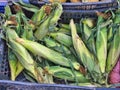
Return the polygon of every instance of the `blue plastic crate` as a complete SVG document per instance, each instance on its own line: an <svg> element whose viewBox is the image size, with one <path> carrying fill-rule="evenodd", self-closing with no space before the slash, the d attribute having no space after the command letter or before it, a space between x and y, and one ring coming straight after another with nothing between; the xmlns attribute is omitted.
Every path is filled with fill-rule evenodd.
<svg viewBox="0 0 120 90"><path fill-rule="evenodd" d="M117 0L105 0L97 2L93 2L77 3L69 3L71 2L62 3L63 9L64 11L61 18L62 22L67 23L69 22L72 17L76 23L77 22L80 22L78 21L79 19L79 18L87 16L90 17L94 17L96 16L95 11L105 11L109 9L112 10L116 10L114 9L118 8L118 4ZM47 1L45 2L43 2L39 0L23 0L23 2L28 3L34 4L35 5L39 7L43 6L45 4L50 2L47 2L49 0L44 0L42 1Z"/></svg>
<svg viewBox="0 0 120 90"><path fill-rule="evenodd" d="M102 9L107 8L107 9L116 7L117 5L117 0L102 0L104 1L94 2L88 2L80 3L82 2L74 3L69 2L63 3L62 4L64 10L89 10ZM45 4L46 3L50 3L48 1L50 0L42 0L45 2L43 2L39 0L23 0L23 2L27 3L31 3L35 5L41 6Z"/></svg>
<svg viewBox="0 0 120 90"><path fill-rule="evenodd" d="M42 84L34 83L30 83L26 82L28 83L23 82L19 82L15 81L17 82L5 80L0 80L0 90L120 90L120 88L103 88L105 87L101 88L91 87L75 86L73 86L58 84L60 85L56 84Z"/></svg>
<svg viewBox="0 0 120 90"><path fill-rule="evenodd" d="M46 84L30 83L21 81L21 79L23 79L22 75L20 79L20 77L18 77L18 81L9 81L8 76L9 78L9 67L7 59L7 52L4 51L7 51L6 45L4 41L1 38L0 40L0 56L1 54L0 59L0 90L120 90L119 88L103 88L87 87L72 86L66 85L50 84ZM62 22L69 22L70 18L72 18L76 20L76 21L80 19L80 18L86 16L93 17L96 15L92 14L96 11L94 10L79 10L81 11L75 10L65 10L61 18ZM4 6L5 6L7 2L2 3L4 2L2 2L0 10L1 10L0 12L4 12ZM29 12L25 11L26 14L31 16ZM96 10L103 11L105 10L103 9L99 9ZM27 2L28 4L28 0L24 0ZM105 9L106 11L108 8ZM34 1L36 0L32 0Z"/></svg>
<svg viewBox="0 0 120 90"><path fill-rule="evenodd" d="M6 5L7 4L7 0L0 0L0 13L4 13L4 8Z"/></svg>
<svg viewBox="0 0 120 90"><path fill-rule="evenodd" d="M4 23L3 18L0 14L0 79L8 79L9 70L8 65L7 59L6 55L7 55L5 51L7 51L6 48L7 50L6 45L5 41L1 38L2 34L2 31L1 24ZM7 0L0 0L0 13L4 13L4 8L7 4Z"/></svg>

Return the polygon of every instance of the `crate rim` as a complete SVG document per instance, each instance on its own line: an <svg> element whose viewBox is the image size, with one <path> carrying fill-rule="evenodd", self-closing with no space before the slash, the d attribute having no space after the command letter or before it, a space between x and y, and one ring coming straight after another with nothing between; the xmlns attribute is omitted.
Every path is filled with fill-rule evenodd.
<svg viewBox="0 0 120 90"><path fill-rule="evenodd" d="M79 5L91 5L100 4L104 4L102 3L107 4L113 2L117 2L117 0L108 0L104 1L94 2L83 2L73 3L69 2L61 3L63 5L68 5L66 6L74 5L72 6ZM51 3L49 2L40 2L39 0L38 4L42 4Z"/></svg>
<svg viewBox="0 0 120 90"><path fill-rule="evenodd" d="M12 85L17 85L30 86L35 86L33 87L40 86L44 86L53 87L51 86L56 87L60 87L63 88L61 87L68 88L73 88L77 89L78 88L84 89L95 90L96 87L82 86L69 85L61 84L48 84L36 83L24 82L18 81L4 80L0 80L0 85L5 84L9 83L7 84Z"/></svg>
<svg viewBox="0 0 120 90"><path fill-rule="evenodd" d="M6 86L12 85L13 86L17 86L18 85L24 87L24 86L29 87L27 86L34 87L52 87L65 88L78 89L82 89L95 90L120 90L119 88L114 88L110 87L112 88L102 87L97 87L83 86L79 86L71 85L57 84L44 84L36 83L24 82L18 81L4 80L0 80L0 86L6 84Z"/></svg>

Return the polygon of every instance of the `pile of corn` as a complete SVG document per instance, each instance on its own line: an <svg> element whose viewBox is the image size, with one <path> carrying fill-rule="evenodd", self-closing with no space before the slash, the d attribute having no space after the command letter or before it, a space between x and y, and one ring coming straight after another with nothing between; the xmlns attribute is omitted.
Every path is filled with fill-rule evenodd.
<svg viewBox="0 0 120 90"><path fill-rule="evenodd" d="M66 83L70 85L75 85L88 86L93 85L96 87L104 86L108 87L110 86L109 79L109 74L115 65L120 55L120 17L119 19L120 14L120 10L116 10L115 12L110 11L103 13L97 12L98 17L97 19L87 18L80 19L80 23L74 23L72 18L69 24L65 24L58 22L63 11L63 9L60 3L55 2L53 3L44 5L39 9L36 7L31 5L27 5L19 3L14 3L14 8L16 13L13 14L9 6L6 6L5 11L4 17L6 21L3 26L5 34L4 40L6 40L8 47L8 57L11 73L11 80L15 80L18 75L22 72L26 78L28 80L32 82L45 83L55 83L54 78L62 80ZM34 13L31 19L27 17L23 12L22 8L32 11Z"/></svg>

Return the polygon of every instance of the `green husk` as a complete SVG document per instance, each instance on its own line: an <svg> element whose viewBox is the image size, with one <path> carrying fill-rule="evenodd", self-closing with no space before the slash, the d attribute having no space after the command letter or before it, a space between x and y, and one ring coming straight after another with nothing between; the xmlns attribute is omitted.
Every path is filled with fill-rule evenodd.
<svg viewBox="0 0 120 90"><path fill-rule="evenodd" d="M106 26L104 27L100 27L99 25L97 32L96 43L96 47L97 57L99 62L100 68L102 73L105 73L105 69L107 56L107 30Z"/></svg>
<svg viewBox="0 0 120 90"><path fill-rule="evenodd" d="M60 23L59 25L60 27L65 29L69 31L70 31L70 27L69 24L64 24Z"/></svg>
<svg viewBox="0 0 120 90"><path fill-rule="evenodd" d="M37 39L40 40L44 37L46 36L49 31L49 29L53 28L54 26L55 28L55 25L58 21L62 13L62 5L59 3L53 3L52 5L51 3L51 8L52 6L54 10L52 10L52 11L48 17L39 27L36 31L35 34L34 34Z"/></svg>
<svg viewBox="0 0 120 90"><path fill-rule="evenodd" d="M108 55L106 66L106 72L109 73L113 68L117 62L118 59L120 55L120 27L119 25L118 29L114 35L113 42L111 44Z"/></svg>
<svg viewBox="0 0 120 90"><path fill-rule="evenodd" d="M98 63L97 63L96 59L93 55L93 54L89 52L89 51L86 47L82 40L77 34L75 25L73 21L72 19L70 23L71 29L71 31L73 43L74 48L79 58L80 62L82 62L82 63L87 70L90 74L91 77L93 78L94 82L104 83L102 82L101 81L100 79L102 78L101 75L101 74Z"/></svg>
<svg viewBox="0 0 120 90"><path fill-rule="evenodd" d="M17 5L18 5L27 10L35 13L36 12L40 9L39 8L31 4L27 4L22 1L24 0L19 0L19 2L17 3L13 1L14 4Z"/></svg>
<svg viewBox="0 0 120 90"><path fill-rule="evenodd" d="M38 71L36 70L36 66L35 62L32 58L28 52L23 46L18 43L14 41L17 37L18 38L17 34L16 33L13 29L7 29L6 32L7 38L8 36L9 44L10 46L13 51L14 55L15 54L19 61L25 69L29 71L35 78L38 82L43 82L41 78L38 74Z"/></svg>
<svg viewBox="0 0 120 90"><path fill-rule="evenodd" d="M5 9L5 14L8 19L12 14L12 13L9 6L6 6Z"/></svg>
<svg viewBox="0 0 120 90"><path fill-rule="evenodd" d="M71 31L73 43L75 50L78 56L81 60L84 66L91 72L93 72L95 70L96 62L94 59L95 59L93 55L90 53L81 39L77 34L75 25L72 19L70 23L71 29ZM96 72L100 72L98 71L100 70L96 71Z"/></svg>
<svg viewBox="0 0 120 90"><path fill-rule="evenodd" d="M47 5L42 6L34 15L33 15L31 19L35 24L40 25L40 24L45 17L46 16L45 9Z"/></svg>
<svg viewBox="0 0 120 90"><path fill-rule="evenodd" d="M83 20L83 23L87 25L88 27L92 28L96 25L94 25L95 23L94 19L90 18L87 18Z"/></svg>
<svg viewBox="0 0 120 90"><path fill-rule="evenodd" d="M48 60L49 60L54 63L64 66L69 67L71 67L70 63L69 65L70 61L70 60L65 57L61 54L57 52L42 45L36 42L31 41L22 39L21 38L17 38L16 41L22 45L27 49L33 53L35 55L37 55L47 59ZM75 63L72 63L74 68L78 70L80 65L79 64L78 62L73 62Z"/></svg>
<svg viewBox="0 0 120 90"><path fill-rule="evenodd" d="M24 68L22 64L18 61L17 63L16 76L16 77L22 72Z"/></svg>
<svg viewBox="0 0 120 90"><path fill-rule="evenodd" d="M87 47L90 51L92 53L96 56L95 42L93 35L93 32L91 28L89 27L88 26L83 19L83 32L84 34L82 38L83 38L83 40L85 43ZM86 19L85 18L85 20L86 20Z"/></svg>
<svg viewBox="0 0 120 90"><path fill-rule="evenodd" d="M44 40L48 48L49 46L50 48L55 50L63 54L64 54L64 53L68 55L69 54L71 54L70 50L65 46L60 44L51 38L47 37L44 39Z"/></svg>
<svg viewBox="0 0 120 90"><path fill-rule="evenodd" d="M51 38L52 37L60 43L68 47L72 46L72 40L71 36L65 35L67 34L59 33L50 33Z"/></svg>
<svg viewBox="0 0 120 90"><path fill-rule="evenodd" d="M92 32L92 30L85 24L83 24L84 30L83 28L85 39L85 41L86 39L87 41L90 36Z"/></svg>
<svg viewBox="0 0 120 90"><path fill-rule="evenodd" d="M25 68L26 69L29 71L35 76L35 69L34 62L30 55L29 54L25 49L24 47L14 41L10 39L10 43L9 41L11 47L12 47L13 50L15 54L21 63ZM23 57L23 55L24 55L24 56Z"/></svg>
<svg viewBox="0 0 120 90"><path fill-rule="evenodd" d="M63 28L60 28L57 32L57 33L61 33L69 35L72 34L69 32L71 31Z"/></svg>
<svg viewBox="0 0 120 90"><path fill-rule="evenodd" d="M11 52L9 52L8 57L9 63L11 74L11 80L15 81L16 75L17 63L17 59L13 53Z"/></svg>
<svg viewBox="0 0 120 90"><path fill-rule="evenodd" d="M89 80L85 78L83 74L77 71L74 71L75 75L77 76L75 77L71 69L65 68L58 66L52 66L50 67L46 67L45 69L47 73L53 75L55 77L62 79L71 81L75 81L75 78L77 78L78 82L89 82Z"/></svg>
<svg viewBox="0 0 120 90"><path fill-rule="evenodd" d="M107 41L108 41L107 46L108 51L109 49L112 41L113 35L113 27L110 27L108 30Z"/></svg>

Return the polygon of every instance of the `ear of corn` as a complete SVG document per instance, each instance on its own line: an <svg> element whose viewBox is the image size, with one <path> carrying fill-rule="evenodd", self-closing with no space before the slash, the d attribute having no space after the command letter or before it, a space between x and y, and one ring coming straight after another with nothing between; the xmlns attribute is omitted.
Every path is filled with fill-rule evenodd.
<svg viewBox="0 0 120 90"><path fill-rule="evenodd" d="M107 54L107 28L106 27L100 28L102 27L98 27L97 35L96 44L96 48L97 56L100 66L102 74L103 73L105 73L105 69Z"/></svg>
<svg viewBox="0 0 120 90"><path fill-rule="evenodd" d="M68 47L72 46L72 38L69 36L65 34L61 33L50 33L51 38L52 37L60 43Z"/></svg>
<svg viewBox="0 0 120 90"><path fill-rule="evenodd" d="M45 11L46 5L45 5L43 6L42 6L40 10L39 10L33 15L32 20L32 21L36 23L41 22L43 18L46 14Z"/></svg>
<svg viewBox="0 0 120 90"><path fill-rule="evenodd" d="M68 55L69 54L71 54L70 50L65 46L58 43L54 40L51 38L47 38L47 36L44 40L48 48L49 46L50 48L55 50L63 54L64 54L64 53Z"/></svg>
<svg viewBox="0 0 120 90"><path fill-rule="evenodd" d="M34 62L31 57L25 49L24 47L12 40L10 40L10 44L15 54L19 60L25 68L26 69L32 73L34 75L35 75Z"/></svg>
<svg viewBox="0 0 120 90"><path fill-rule="evenodd" d="M16 37L18 37L15 31L11 29L9 29L5 32L8 32L5 34L7 34L9 41L9 43L12 49L14 54L15 54L19 61L22 65L23 67L24 65L24 68L30 72L35 78L38 82L42 82L42 80L40 76L38 75L38 71L36 69L36 65L34 61L28 52L23 46L18 43L14 41Z"/></svg>
<svg viewBox="0 0 120 90"><path fill-rule="evenodd" d="M49 22L51 17L48 17L38 28L36 32L35 31L34 35L38 40L40 40L48 33L49 27Z"/></svg>
<svg viewBox="0 0 120 90"><path fill-rule="evenodd" d="M61 15L63 11L62 5L60 3L56 2L54 3L52 3L53 8L55 8L54 15L53 13L53 18L51 18L50 22L50 26L51 26L57 23L57 22L60 18Z"/></svg>
<svg viewBox="0 0 120 90"><path fill-rule="evenodd" d="M55 25L59 19L62 13L62 5L59 3L53 3L53 6L51 5L54 9L55 6L55 10L53 10L45 21L40 25L38 29L35 33L35 37L39 40L41 40L48 32L50 28L55 26Z"/></svg>
<svg viewBox="0 0 120 90"><path fill-rule="evenodd" d="M77 34L75 25L72 19L70 23L71 28L72 38L74 47L78 56L81 60L84 66L88 68L87 69L91 72L93 72L95 68L94 68L96 65L95 61L93 56L88 50L81 39Z"/></svg>
<svg viewBox="0 0 120 90"><path fill-rule="evenodd" d="M89 82L89 80L84 77L83 74L79 73L81 72L74 71L74 72L76 76L76 77L74 75L72 71L72 70L58 66L52 66L50 67L46 67L45 69L47 73L48 71L48 74L50 74L54 76L54 77L61 78L62 79L71 81L75 81L75 77L76 79L77 77L78 82Z"/></svg>
<svg viewBox="0 0 120 90"><path fill-rule="evenodd" d="M94 81L97 82L101 82L101 78L100 80L101 76L101 72L98 64L95 57L94 58L93 54L90 53L88 49L87 49L85 45L81 39L77 34L75 25L72 19L70 23L71 29L72 38L73 42L73 45L78 56L80 60L84 66L90 74Z"/></svg>
<svg viewBox="0 0 120 90"><path fill-rule="evenodd" d="M54 39L48 38L46 37L44 41L46 42L47 46L47 47L51 47L51 49L53 49L59 52L64 56L69 59L73 62L76 62L77 60L74 55L72 55L71 51L65 46L58 43L53 40Z"/></svg>
<svg viewBox="0 0 120 90"><path fill-rule="evenodd" d="M49 60L54 63L64 66L70 67L69 60L70 59L68 59L61 54L44 46L36 42L31 41L22 39L21 38L17 38L16 41L22 45L34 54L38 55ZM73 63L72 63L74 68L77 69L79 69L79 65L80 67L79 63L75 62Z"/></svg>
<svg viewBox="0 0 120 90"><path fill-rule="evenodd" d="M96 57L96 54L95 43L92 29L89 27L88 26L86 22L86 18L85 21L83 19L83 24L84 22L83 26L83 30L84 36L83 34L84 38L85 39L83 39L86 45L92 54L93 53ZM90 23L92 23L91 21Z"/></svg>
<svg viewBox="0 0 120 90"><path fill-rule="evenodd" d="M110 49L108 55L106 66L106 72L108 72L108 73L112 70L118 59L120 54L120 27L119 27L114 36L113 41L111 44Z"/></svg>

